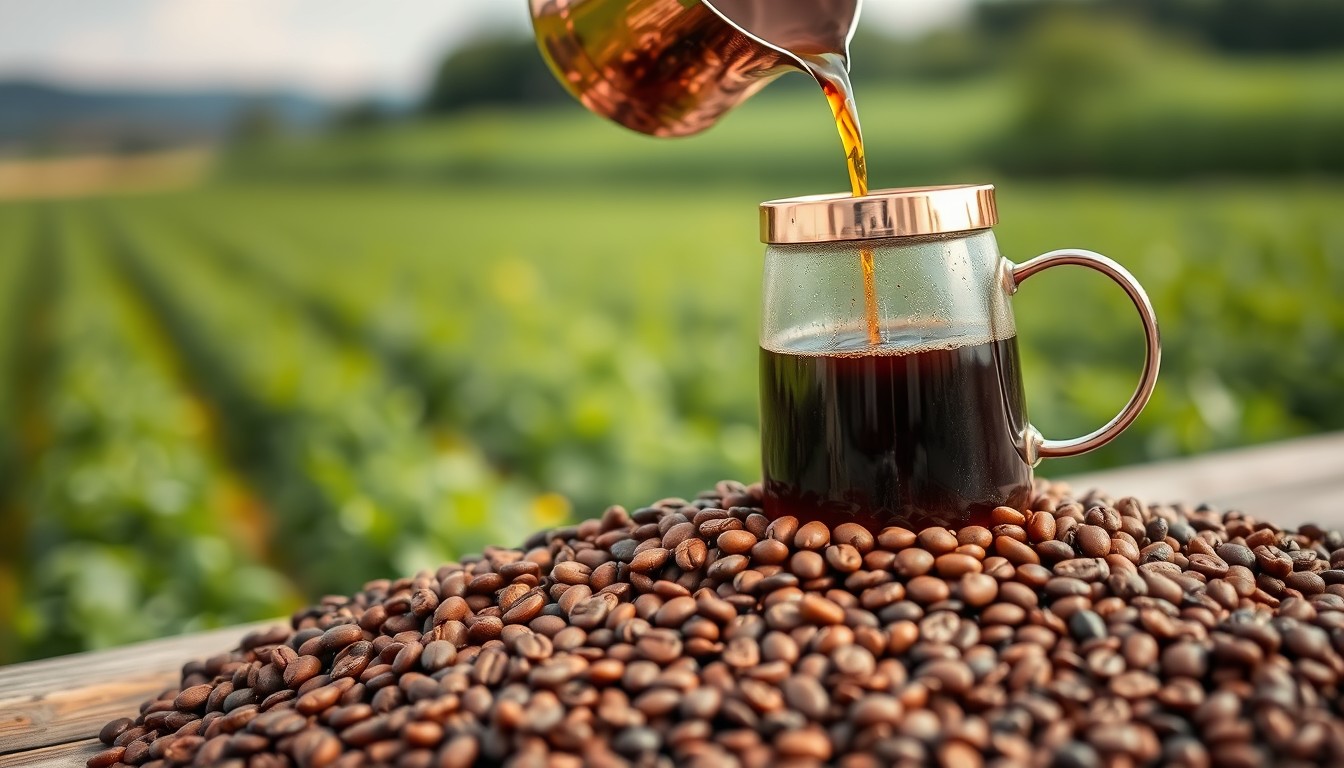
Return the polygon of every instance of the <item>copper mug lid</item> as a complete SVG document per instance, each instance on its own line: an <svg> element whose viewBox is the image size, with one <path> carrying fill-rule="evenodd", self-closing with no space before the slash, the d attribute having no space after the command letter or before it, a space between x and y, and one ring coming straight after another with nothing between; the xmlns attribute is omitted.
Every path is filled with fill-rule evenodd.
<svg viewBox="0 0 1344 768"><path fill-rule="evenodd" d="M998 222L994 185L983 184L938 186L877 190L860 197L843 194L816 195L769 201L760 205L760 241L769 244L797 244L944 235L990 228Z"/></svg>

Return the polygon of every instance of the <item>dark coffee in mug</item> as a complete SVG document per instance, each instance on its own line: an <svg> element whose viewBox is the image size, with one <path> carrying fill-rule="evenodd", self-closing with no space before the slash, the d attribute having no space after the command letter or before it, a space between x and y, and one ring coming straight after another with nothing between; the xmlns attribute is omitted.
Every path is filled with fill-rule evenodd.
<svg viewBox="0 0 1344 768"><path fill-rule="evenodd" d="M791 515L836 524L854 520L875 529L896 523L916 530L930 526L988 525L989 513L996 505L1024 503L1031 488L1031 469L1018 450L1027 422L1015 335L999 339L941 331L935 343L914 338L902 344L899 332L889 328L883 347L871 348L863 330L790 340L782 349L762 348L760 357L761 419L766 509L771 516Z"/></svg>

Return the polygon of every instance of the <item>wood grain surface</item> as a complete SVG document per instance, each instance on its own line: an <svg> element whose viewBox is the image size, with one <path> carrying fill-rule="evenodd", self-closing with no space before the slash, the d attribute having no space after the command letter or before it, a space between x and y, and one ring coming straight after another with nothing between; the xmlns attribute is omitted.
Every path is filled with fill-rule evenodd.
<svg viewBox="0 0 1344 768"><path fill-rule="evenodd" d="M1080 492L1095 488L1114 494L1130 495L1148 503L1206 502L1226 511L1237 510L1283 526L1295 527L1311 522L1330 528L1344 528L1344 432L1226 451L1189 458L1062 478ZM1043 464L1044 475L1049 477L1049 462Z"/></svg>
<svg viewBox="0 0 1344 768"><path fill-rule="evenodd" d="M187 661L229 651L250 630L285 622L279 620L157 640L105 651L78 654L0 668L0 767L40 765L82 765L91 752L88 746L72 748L68 746L95 737L105 722L120 716L135 716L140 703L177 683L182 665Z"/></svg>

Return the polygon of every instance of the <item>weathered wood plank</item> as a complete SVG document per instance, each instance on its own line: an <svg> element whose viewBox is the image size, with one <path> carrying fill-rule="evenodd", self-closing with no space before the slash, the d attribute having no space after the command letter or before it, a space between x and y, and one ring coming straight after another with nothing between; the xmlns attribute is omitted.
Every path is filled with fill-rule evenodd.
<svg viewBox="0 0 1344 768"><path fill-rule="evenodd" d="M185 661L228 651L250 630L283 622L274 621L152 641L105 651L78 654L0 668L0 754L48 747L95 736L104 723L117 717L134 715L142 701L176 684Z"/></svg>
<svg viewBox="0 0 1344 768"><path fill-rule="evenodd" d="M1344 432L1324 435L1209 454L1203 456L1061 478L1070 483L1077 492L1095 488L1111 493L1134 496L1146 502L1170 503L1174 502L1209 503L1226 510L1238 510L1278 524L1297 526L1311 521L1327 527L1344 527Z"/></svg>
<svg viewBox="0 0 1344 768"><path fill-rule="evenodd" d="M0 754L0 768L79 768L85 765L88 759L106 747L95 739L86 739L74 742L8 754ZM5 743L0 739L0 746Z"/></svg>

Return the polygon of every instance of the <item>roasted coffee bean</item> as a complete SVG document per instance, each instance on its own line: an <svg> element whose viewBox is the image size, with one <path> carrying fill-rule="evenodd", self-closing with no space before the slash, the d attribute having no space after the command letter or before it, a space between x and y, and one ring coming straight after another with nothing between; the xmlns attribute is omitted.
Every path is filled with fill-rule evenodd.
<svg viewBox="0 0 1344 768"><path fill-rule="evenodd" d="M1007 559L1012 565L1036 564L1040 562L1040 556L1028 545L1014 538L1000 535L994 540L994 546L998 554Z"/></svg>
<svg viewBox="0 0 1344 768"><path fill-rule="evenodd" d="M852 573L859 570L863 564L863 558L858 549L848 544L840 544L827 547L825 557L829 565L835 570L842 573Z"/></svg>
<svg viewBox="0 0 1344 768"><path fill-rule="evenodd" d="M720 534L717 539L717 544L721 552L729 554L747 554L757 542L757 537L745 530L732 530Z"/></svg>
<svg viewBox="0 0 1344 768"><path fill-rule="evenodd" d="M970 573L979 573L983 567L980 560L968 554L947 553L935 558L935 569L940 576L947 578L957 578Z"/></svg>
<svg viewBox="0 0 1344 768"><path fill-rule="evenodd" d="M969 573L962 577L958 584L958 597L969 606L978 608L990 605L998 595L999 587L998 582L991 576L981 573Z"/></svg>
<svg viewBox="0 0 1344 768"><path fill-rule="evenodd" d="M286 667L283 676L284 683L289 687L296 690L306 682L319 674L323 665L317 657L311 656L299 656Z"/></svg>
<svg viewBox="0 0 1344 768"><path fill-rule="evenodd" d="M364 631L356 624L341 624L330 628L322 635L319 642L322 652L333 653L363 639Z"/></svg>
<svg viewBox="0 0 1344 768"><path fill-rule="evenodd" d="M1076 530L1074 543L1080 554L1085 557L1098 558L1103 557L1110 552L1111 544L1111 535L1101 526L1084 524Z"/></svg>
<svg viewBox="0 0 1344 768"><path fill-rule="evenodd" d="M560 583L574 585L585 584L592 571L589 567L575 561L567 561L555 564L551 572L551 578Z"/></svg>
<svg viewBox="0 0 1344 768"><path fill-rule="evenodd" d="M1107 636L1107 631L1105 623L1097 614L1089 610L1080 610L1073 613L1068 622L1069 629L1074 638L1080 642L1100 639Z"/></svg>
<svg viewBox="0 0 1344 768"><path fill-rule="evenodd" d="M802 525L798 530L793 539L793 543L796 548L806 550L821 550L830 543L830 529L821 522L813 521Z"/></svg>
<svg viewBox="0 0 1344 768"><path fill-rule="evenodd" d="M835 544L852 546L863 556L873 549L875 542L874 535L863 526L855 523L840 523L831 534L831 542Z"/></svg>
<svg viewBox="0 0 1344 768"><path fill-rule="evenodd" d="M900 576L905 579L909 579L929 573L934 566L935 558L932 554L923 549L906 549L898 552L891 568Z"/></svg>
<svg viewBox="0 0 1344 768"><path fill-rule="evenodd" d="M917 539L918 544L925 550L936 557L951 552L956 549L959 543L955 534L945 528L934 527L926 529L918 534Z"/></svg>
<svg viewBox="0 0 1344 768"><path fill-rule="evenodd" d="M107 745L112 745L118 737L134 726L134 722L131 718L123 717L110 721L100 730L99 737L100 741Z"/></svg>
<svg viewBox="0 0 1344 768"><path fill-rule="evenodd" d="M1025 509L997 507L984 527L867 530L859 525L764 517L758 487L727 483L691 502L669 498L630 513L613 506L600 519L535 535L520 550L495 549L411 578L373 581L352 597L332 597L294 616L294 627L249 634L234 652L183 666L180 687L144 704L140 720L113 720L99 735L109 747L88 764L300 766L532 764L561 766L638 764L1035 765L1181 765L1339 764L1344 748L1338 688L1344 669L1344 535L1310 526L1287 532L1245 516L1091 495L1072 500L1060 486L1039 485Z"/></svg>

